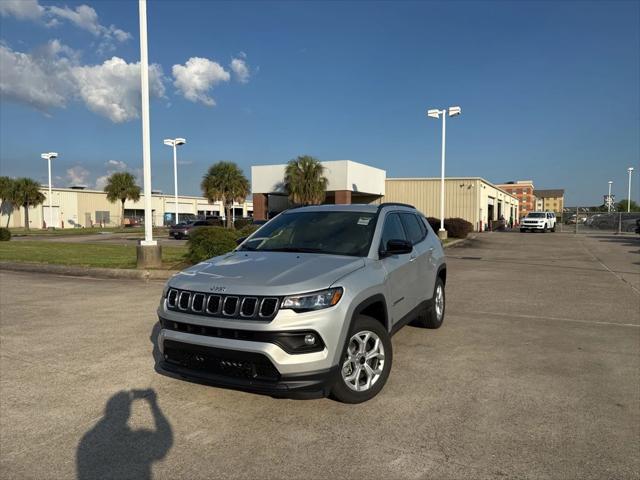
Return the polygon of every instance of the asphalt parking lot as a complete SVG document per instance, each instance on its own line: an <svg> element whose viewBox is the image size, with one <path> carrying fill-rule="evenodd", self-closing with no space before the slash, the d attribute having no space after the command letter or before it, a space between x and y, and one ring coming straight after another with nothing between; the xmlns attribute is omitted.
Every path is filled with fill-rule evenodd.
<svg viewBox="0 0 640 480"><path fill-rule="evenodd" d="M124 280L106 280L0 272L0 469L3 478L303 478L640 478L640 242L637 236L492 233L481 235L464 246L448 249L447 317L441 330L429 331L407 326L393 338L394 362L389 382L379 396L364 405L348 406L329 400L285 400L183 382L160 375L154 371L153 334L157 331L155 310L163 284Z"/></svg>

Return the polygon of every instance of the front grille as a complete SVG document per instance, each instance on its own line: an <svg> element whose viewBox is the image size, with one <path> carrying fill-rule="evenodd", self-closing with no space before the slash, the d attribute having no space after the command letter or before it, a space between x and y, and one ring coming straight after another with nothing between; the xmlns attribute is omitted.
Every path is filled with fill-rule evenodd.
<svg viewBox="0 0 640 480"><path fill-rule="evenodd" d="M193 292L185 290L170 289L166 298L166 307L170 310L202 315L249 320L272 320L277 314L280 302L280 297L266 297L208 294L201 292Z"/></svg>
<svg viewBox="0 0 640 480"><path fill-rule="evenodd" d="M279 372L267 357L258 353L234 351L210 347L206 347L167 340L163 343L164 359L168 362L191 369L222 376L251 380L268 381L277 381L281 378Z"/></svg>

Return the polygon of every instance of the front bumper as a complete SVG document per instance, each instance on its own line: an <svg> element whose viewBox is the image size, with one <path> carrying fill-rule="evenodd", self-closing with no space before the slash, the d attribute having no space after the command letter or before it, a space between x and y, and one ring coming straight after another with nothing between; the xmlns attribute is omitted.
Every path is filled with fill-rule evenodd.
<svg viewBox="0 0 640 480"><path fill-rule="evenodd" d="M161 343L163 352L163 359L158 366L160 371L173 377L195 381L199 383L238 389L275 396L302 398L319 398L328 396L338 374L338 367L307 373L281 375L270 360L263 354L197 345L169 340L165 340Z"/></svg>

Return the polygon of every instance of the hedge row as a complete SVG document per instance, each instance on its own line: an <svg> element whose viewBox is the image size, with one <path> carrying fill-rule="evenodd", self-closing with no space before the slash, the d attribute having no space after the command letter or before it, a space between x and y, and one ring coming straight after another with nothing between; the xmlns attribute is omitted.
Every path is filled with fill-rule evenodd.
<svg viewBox="0 0 640 480"><path fill-rule="evenodd" d="M445 218L444 223L444 227L448 234L448 237L455 238L466 238L468 234L473 231L473 225L469 222L461 218ZM433 217L427 217L427 221L436 233L440 228L440 219Z"/></svg>
<svg viewBox="0 0 640 480"><path fill-rule="evenodd" d="M11 238L11 233L9 229L7 228L1 227L0 230L0 241L9 241Z"/></svg>
<svg viewBox="0 0 640 480"><path fill-rule="evenodd" d="M237 230L231 230L217 226L196 228L190 234L187 243L188 251L186 255L188 261L195 264L213 257L225 254L234 249L237 245L237 239L248 236L257 230L258 226L248 224Z"/></svg>

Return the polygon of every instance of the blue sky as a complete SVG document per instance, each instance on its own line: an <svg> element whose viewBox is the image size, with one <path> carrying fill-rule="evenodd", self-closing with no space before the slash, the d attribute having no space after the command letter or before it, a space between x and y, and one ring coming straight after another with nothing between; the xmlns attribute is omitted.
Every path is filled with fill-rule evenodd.
<svg viewBox="0 0 640 480"><path fill-rule="evenodd" d="M447 123L447 176L481 176L493 182L531 178L538 188L565 188L567 204L599 204L611 179L617 199L626 198L627 166L637 167L640 156L640 2L233 2L149 1L148 8L150 62L158 65L153 75L151 115L153 187L173 192L171 149L162 145L162 138L184 136L188 143L180 149L179 186L181 193L198 194L201 176L209 165L220 160L236 161L249 176L251 164L283 163L300 154L311 154L323 160L350 159L386 169L388 176L439 176L440 124L424 115L427 107L460 105L464 113ZM62 187L80 179L91 186L100 185L107 174L124 168L138 174L142 164L135 64L139 59L137 2L88 1L59 3L42 0L0 0L0 95L0 166L1 174L46 180L46 165L38 156L45 151L58 151L61 157L54 161L54 184ZM639 182L635 175L632 196L638 200Z"/></svg>

